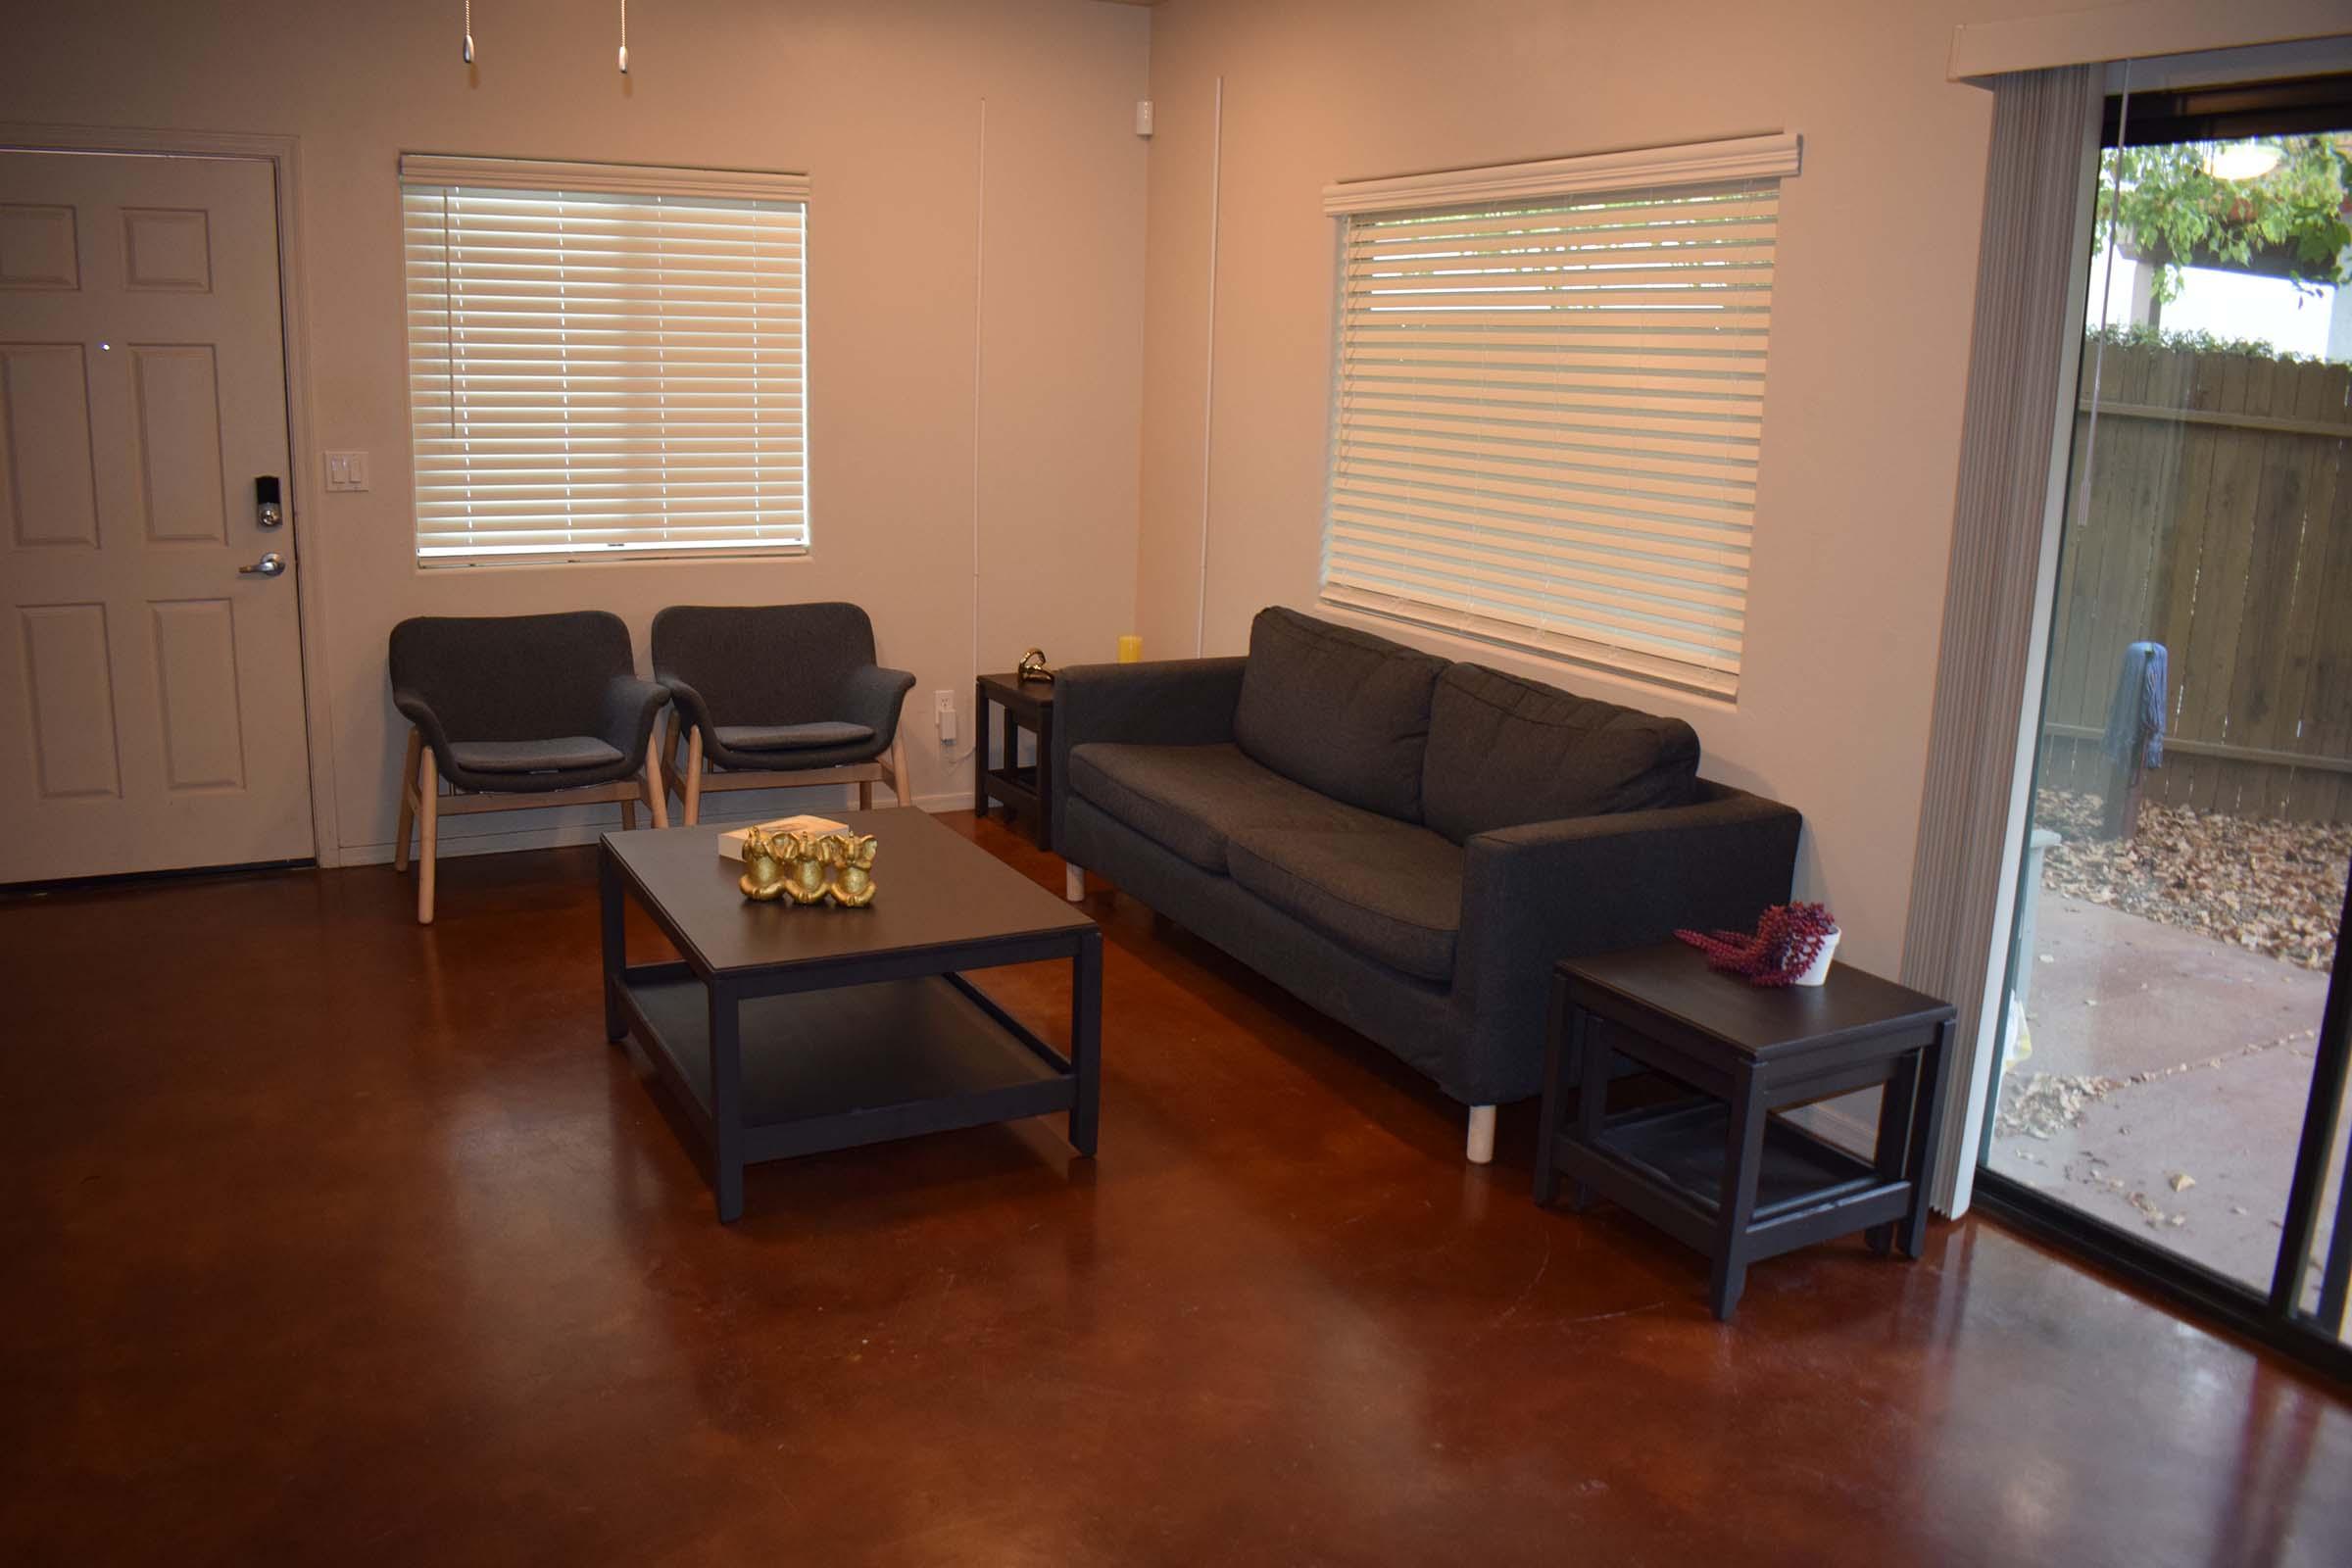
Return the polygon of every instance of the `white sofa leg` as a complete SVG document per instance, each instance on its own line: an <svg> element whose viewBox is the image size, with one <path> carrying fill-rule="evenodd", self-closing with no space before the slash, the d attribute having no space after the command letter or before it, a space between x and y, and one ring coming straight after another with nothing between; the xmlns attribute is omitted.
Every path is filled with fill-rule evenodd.
<svg viewBox="0 0 2352 1568"><path fill-rule="evenodd" d="M1085 874L1082 868L1075 865L1065 863L1065 900L1074 903L1082 902L1086 896Z"/></svg>
<svg viewBox="0 0 2352 1568"><path fill-rule="evenodd" d="M1491 1163L1494 1153L1497 1107L1494 1104L1482 1104L1469 1107L1466 1157L1468 1163L1482 1165Z"/></svg>

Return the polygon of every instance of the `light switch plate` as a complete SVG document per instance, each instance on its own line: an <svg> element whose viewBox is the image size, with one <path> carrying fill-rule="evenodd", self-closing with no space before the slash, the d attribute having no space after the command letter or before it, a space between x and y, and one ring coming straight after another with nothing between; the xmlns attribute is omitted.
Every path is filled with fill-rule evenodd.
<svg viewBox="0 0 2352 1568"><path fill-rule="evenodd" d="M326 469L325 489L330 492L364 492L369 489L368 455L365 451L329 451L324 454Z"/></svg>

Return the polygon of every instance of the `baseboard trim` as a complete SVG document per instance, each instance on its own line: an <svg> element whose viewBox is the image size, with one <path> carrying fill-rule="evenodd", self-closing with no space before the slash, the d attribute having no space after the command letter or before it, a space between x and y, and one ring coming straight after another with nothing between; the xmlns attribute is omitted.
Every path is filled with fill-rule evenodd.
<svg viewBox="0 0 2352 1568"><path fill-rule="evenodd" d="M619 827L617 807L608 809L578 807L576 819L519 830L491 828L463 833L453 832L453 824L496 819L480 817L442 819L438 850L441 859L592 844L604 833ZM772 804L761 809L721 812L706 808L699 826L716 828L752 823L790 813L796 806L777 807ZM393 858L394 845L389 841L342 846L341 861L344 866L386 864ZM969 794L951 793L916 797L915 808L932 813L970 808ZM843 802L797 806L798 809L817 812L843 808Z"/></svg>

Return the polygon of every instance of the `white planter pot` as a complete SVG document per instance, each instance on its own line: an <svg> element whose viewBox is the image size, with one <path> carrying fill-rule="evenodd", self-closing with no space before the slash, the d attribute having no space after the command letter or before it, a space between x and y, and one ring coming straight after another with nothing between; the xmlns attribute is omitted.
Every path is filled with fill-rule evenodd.
<svg viewBox="0 0 2352 1568"><path fill-rule="evenodd" d="M1830 970L1834 954L1842 932L1834 928L1825 939L1819 952L1807 969L1791 983L1801 986L1818 986L1824 983Z"/></svg>

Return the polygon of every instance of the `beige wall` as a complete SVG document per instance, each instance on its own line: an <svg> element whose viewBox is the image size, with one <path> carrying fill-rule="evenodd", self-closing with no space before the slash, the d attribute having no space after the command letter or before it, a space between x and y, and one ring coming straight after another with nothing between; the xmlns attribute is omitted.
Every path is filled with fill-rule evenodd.
<svg viewBox="0 0 2352 1568"><path fill-rule="evenodd" d="M1706 773L1797 805L1810 823L1799 888L1838 911L1854 960L1890 971L1898 962L1922 783L1953 500L1989 109L1985 93L1944 81L1953 23L1994 9L1978 0L1785 4L1670 0L1631 8L1562 0L1172 0L1155 14L1151 75L1158 128L1152 155L1139 620L1154 655L1191 652L1199 601L1212 95L1224 76L1205 638L1208 653L1240 651L1251 613L1268 603L1314 606L1331 353L1334 234L1318 196L1327 181L1788 130L1804 134L1804 172L1785 188L1744 669L1737 704L1714 703L1368 621L1390 635L1690 719L1703 738Z"/></svg>
<svg viewBox="0 0 2352 1568"><path fill-rule="evenodd" d="M0 114L10 121L295 134L302 140L301 224L315 447L368 451L374 490L319 498L299 520L304 590L326 629L307 657L322 663L331 704L335 812L326 836L356 859L388 854L400 735L382 669L386 631L403 615L604 606L632 622L642 664L650 616L664 604L854 598L873 612L885 660L918 672L906 729L919 794L956 798L969 788L930 722L932 691L955 690L969 739L974 504L986 543L977 646L987 667L1008 667L1031 642L1063 659L1107 658L1133 615L1147 145L1132 135L1132 103L1145 92L1150 13L1076 0L682 0L638 9L626 80L613 70L617 8L569 0L488 0L476 9L477 72L459 62L459 7L354 0L92 0L13 11L0 68ZM642 564L419 572L413 557L396 160L406 150L772 169L810 173L812 556L791 562ZM454 819L443 842L472 830L501 845L581 835L611 810ZM985 252L977 251L981 99L987 99ZM975 267L985 274L975 471Z"/></svg>

